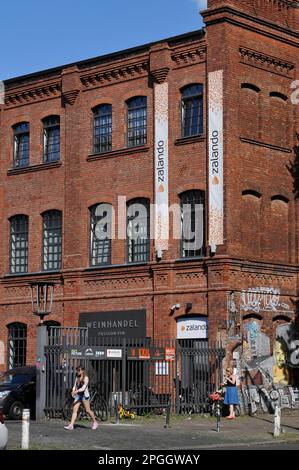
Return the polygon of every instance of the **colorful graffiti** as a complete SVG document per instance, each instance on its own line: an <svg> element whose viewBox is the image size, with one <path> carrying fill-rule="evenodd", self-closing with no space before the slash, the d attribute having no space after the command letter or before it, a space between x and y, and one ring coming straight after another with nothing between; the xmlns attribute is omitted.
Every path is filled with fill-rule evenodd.
<svg viewBox="0 0 299 470"><path fill-rule="evenodd" d="M277 403L282 408L299 408L299 355L299 310L295 316L295 321L291 322L290 314L294 313L292 308L282 300L280 289L271 287L254 287L241 291L239 307L238 309L235 292L228 293L227 302L227 344L231 346L232 357L237 376L241 406L245 412L255 413L256 411L273 412ZM269 330L269 313L273 321L273 337ZM263 322L267 319L267 323Z"/></svg>

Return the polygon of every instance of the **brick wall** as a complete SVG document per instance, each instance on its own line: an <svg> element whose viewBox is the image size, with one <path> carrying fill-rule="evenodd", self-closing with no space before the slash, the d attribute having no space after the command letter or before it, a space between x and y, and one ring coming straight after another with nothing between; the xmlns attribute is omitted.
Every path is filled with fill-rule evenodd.
<svg viewBox="0 0 299 470"><path fill-rule="evenodd" d="M298 296L298 244L299 226L298 200L294 200L292 178L286 166L292 158L298 130L298 107L290 103L290 84L296 77L298 66L298 29L286 29L275 12L262 9L261 18L267 17L269 22L255 21L247 2L211 0L205 18L207 27L205 35L200 31L159 43L10 81L6 85L6 105L0 109L1 137L1 242L0 285L0 339L6 343L8 323L21 322L28 324L28 362L33 362L36 319L32 317L28 281L36 279L50 279L57 283L52 319L66 325L78 325L78 314L83 311L108 311L146 308L147 314L147 334L159 337L176 337L176 317L185 314L185 303L192 303L191 314L209 315L209 338L226 340L227 293L234 290L239 297L242 290L260 286L272 286L280 289L282 302L289 305L289 320L295 312L290 299ZM100 202L111 203L117 209L117 196L126 196L127 200L143 196L154 203L154 130L153 85L157 77L169 83L169 204L179 203L179 194L187 190L200 189L208 192L207 157L207 73L220 69L224 70L224 245L218 247L216 256L210 256L208 245L206 259L180 262L179 241L172 239L162 261L156 262L152 245L150 262L143 266L126 266L126 240L112 240L112 267L89 270L89 207ZM42 213L51 209L61 210L63 214L63 260L61 273L41 274ZM183 86L194 83L204 83L204 135L190 139L181 139L181 116L180 91ZM29 274L20 276L9 276L9 218L17 214L29 215ZM146 96L148 107L147 144L135 149L126 149L126 100L137 95ZM112 152L94 156L92 146L93 106L110 102L113 110L113 137ZM61 124L61 158L59 164L42 165L43 132L41 119L50 115L59 115ZM12 125L22 121L30 122L30 167L25 170L12 170ZM273 320L269 315L265 321L265 329L272 335ZM179 302L182 308L172 316L170 306ZM235 11L213 9L224 4L230 4ZM236 6L249 14L239 16Z"/></svg>

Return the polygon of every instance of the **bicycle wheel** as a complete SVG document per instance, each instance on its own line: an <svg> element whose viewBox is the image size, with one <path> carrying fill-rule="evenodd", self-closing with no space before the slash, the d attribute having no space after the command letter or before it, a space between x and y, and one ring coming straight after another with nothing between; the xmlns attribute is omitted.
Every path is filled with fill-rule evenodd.
<svg viewBox="0 0 299 470"><path fill-rule="evenodd" d="M106 402L102 397L97 394L94 398L92 402L91 407L96 417L102 421L106 421L108 418L108 407Z"/></svg>
<svg viewBox="0 0 299 470"><path fill-rule="evenodd" d="M64 420L70 420L72 415L73 407L73 399L71 398L67 398L65 401L65 403L62 411L62 415Z"/></svg>

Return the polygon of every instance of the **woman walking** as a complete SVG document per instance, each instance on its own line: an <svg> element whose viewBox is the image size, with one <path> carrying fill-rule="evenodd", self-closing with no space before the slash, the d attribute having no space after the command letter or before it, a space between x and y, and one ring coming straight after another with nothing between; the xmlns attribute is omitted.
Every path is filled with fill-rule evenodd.
<svg viewBox="0 0 299 470"><path fill-rule="evenodd" d="M85 371L84 367L78 366L76 369L76 378L75 383L72 390L72 396L74 399L73 410L70 424L64 428L68 430L74 430L74 424L77 418L78 411L82 402L87 414L93 419L92 429L96 430L98 426L95 416L90 407L90 397L89 393L88 388L89 379Z"/></svg>
<svg viewBox="0 0 299 470"><path fill-rule="evenodd" d="M233 374L233 370L231 368L227 368L226 371L226 389L224 401L224 404L229 405L230 414L225 418L230 419L235 419L235 412L234 405L239 405L240 403L239 402L238 393L236 385L236 375Z"/></svg>

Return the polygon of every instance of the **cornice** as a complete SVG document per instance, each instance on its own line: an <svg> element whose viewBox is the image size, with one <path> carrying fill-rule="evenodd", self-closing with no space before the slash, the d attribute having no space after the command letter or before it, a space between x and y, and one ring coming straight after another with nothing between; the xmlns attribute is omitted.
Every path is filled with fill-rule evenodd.
<svg viewBox="0 0 299 470"><path fill-rule="evenodd" d="M175 63L177 67L181 67L195 63L205 62L206 58L206 46L202 45L200 46L194 46L191 48L186 49L186 48L183 49L178 51L174 51L171 55L171 60Z"/></svg>
<svg viewBox="0 0 299 470"><path fill-rule="evenodd" d="M299 48L299 32L286 28L278 24L276 24L263 18L258 18L250 14L230 6L226 5L210 10L206 10L203 15L206 26L226 22L257 33L262 35ZM244 23L243 19L255 24ZM268 28L270 30L265 30L264 28Z"/></svg>
<svg viewBox="0 0 299 470"><path fill-rule="evenodd" d="M240 57L240 62L245 64L265 70L271 72L290 78L294 78L295 72L295 64L282 59L278 58L241 46L239 49Z"/></svg>
<svg viewBox="0 0 299 470"><path fill-rule="evenodd" d="M27 104L38 101L46 100L46 99L59 97L61 93L61 82L56 82L48 84L20 91L12 92L7 91L6 95L5 102L6 107L13 107L21 105Z"/></svg>
<svg viewBox="0 0 299 470"><path fill-rule="evenodd" d="M108 84L116 83L122 81L138 77L147 75L149 67L149 62L150 61L146 60L141 61L123 66L113 68L106 70L91 73L83 75L80 78L82 83L85 88L91 88L97 86L104 86Z"/></svg>

